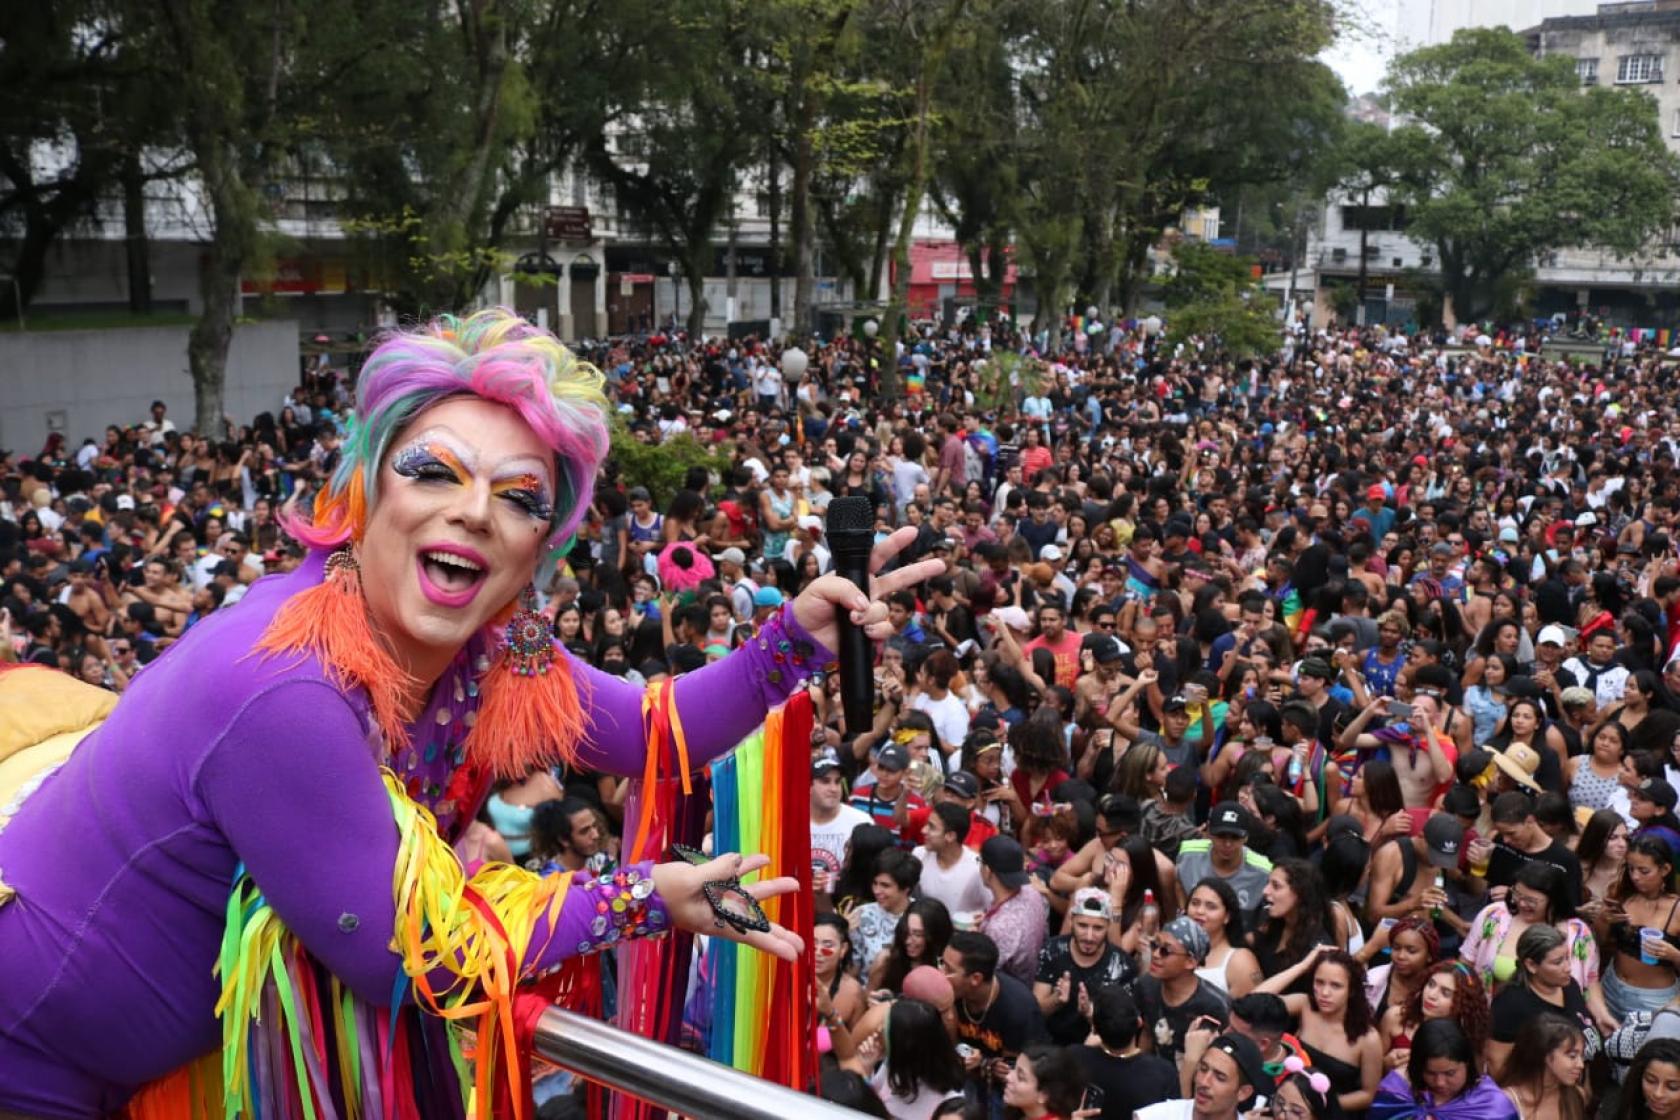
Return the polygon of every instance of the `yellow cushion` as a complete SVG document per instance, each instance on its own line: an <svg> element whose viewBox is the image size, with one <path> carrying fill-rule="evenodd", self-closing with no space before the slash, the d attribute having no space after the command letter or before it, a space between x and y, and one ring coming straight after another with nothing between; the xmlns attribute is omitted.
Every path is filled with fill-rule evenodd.
<svg viewBox="0 0 1680 1120"><path fill-rule="evenodd" d="M117 703L117 694L88 684L63 673L43 668L23 668L0 673L0 761L4 761L17 752L65 732L85 731L106 718ZM0 796L0 805L8 799Z"/></svg>

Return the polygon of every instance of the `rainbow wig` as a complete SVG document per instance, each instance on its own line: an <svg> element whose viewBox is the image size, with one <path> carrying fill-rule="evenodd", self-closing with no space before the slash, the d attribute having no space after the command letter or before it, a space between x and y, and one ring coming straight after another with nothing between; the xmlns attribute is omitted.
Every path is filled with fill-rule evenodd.
<svg viewBox="0 0 1680 1120"><path fill-rule="evenodd" d="M384 338L364 364L357 383L357 403L337 467L314 501L312 521L287 517L286 530L312 548L332 549L361 537L376 493L380 462L396 434L428 407L452 396L470 394L514 408L557 458L557 495L548 546L551 551L566 548L588 510L595 476L609 444L602 373L592 365L579 360L551 334L500 306L466 316L443 315L414 330L397 331Z"/></svg>

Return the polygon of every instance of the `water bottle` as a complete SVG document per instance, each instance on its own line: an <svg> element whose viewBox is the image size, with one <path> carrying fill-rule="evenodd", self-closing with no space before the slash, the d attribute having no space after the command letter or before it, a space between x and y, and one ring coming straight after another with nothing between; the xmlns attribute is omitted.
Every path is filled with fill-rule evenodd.
<svg viewBox="0 0 1680 1120"><path fill-rule="evenodd" d="M1147 936L1153 936L1159 928L1160 911L1152 889L1145 889L1142 908L1139 914L1139 923L1141 931Z"/></svg>
<svg viewBox="0 0 1680 1120"><path fill-rule="evenodd" d="M1304 754L1305 750L1305 744L1297 744L1292 750L1291 758L1288 764L1286 773L1288 784L1293 786L1300 782L1305 770Z"/></svg>

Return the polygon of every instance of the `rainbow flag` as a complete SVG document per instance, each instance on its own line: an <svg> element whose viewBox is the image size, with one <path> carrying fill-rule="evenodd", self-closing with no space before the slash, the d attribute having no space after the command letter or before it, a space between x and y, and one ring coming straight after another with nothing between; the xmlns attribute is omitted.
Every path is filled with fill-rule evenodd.
<svg viewBox="0 0 1680 1120"><path fill-rule="evenodd" d="M768 917L810 941L814 920L808 802L812 713L808 694L801 692L767 718L762 729L712 766L714 809L714 851L765 852L771 859L766 875L797 877L801 890L764 903ZM817 1076L814 1022L814 960L809 952L793 964L715 937L708 946L712 992L709 1057L746 1072L801 1090L810 1089Z"/></svg>
<svg viewBox="0 0 1680 1120"><path fill-rule="evenodd" d="M1304 605L1298 592L1290 585L1286 585L1276 596L1279 614L1285 625L1292 634L1298 633L1302 621L1305 615Z"/></svg>

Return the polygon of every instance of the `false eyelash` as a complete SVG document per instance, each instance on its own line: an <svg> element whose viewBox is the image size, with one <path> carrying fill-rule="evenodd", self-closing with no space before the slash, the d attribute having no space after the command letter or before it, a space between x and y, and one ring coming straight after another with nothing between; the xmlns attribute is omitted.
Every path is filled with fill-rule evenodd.
<svg viewBox="0 0 1680 1120"><path fill-rule="evenodd" d="M405 477L456 480L455 472L446 464L438 459L424 447L412 447L399 452L392 462L392 470Z"/></svg>
<svg viewBox="0 0 1680 1120"><path fill-rule="evenodd" d="M503 496L512 501L536 520L549 521L553 515L553 506L531 491L517 490L504 493Z"/></svg>

